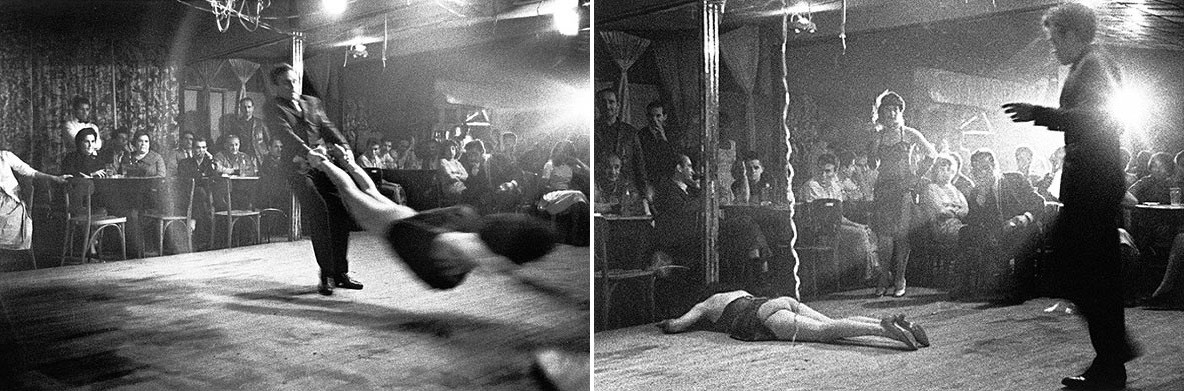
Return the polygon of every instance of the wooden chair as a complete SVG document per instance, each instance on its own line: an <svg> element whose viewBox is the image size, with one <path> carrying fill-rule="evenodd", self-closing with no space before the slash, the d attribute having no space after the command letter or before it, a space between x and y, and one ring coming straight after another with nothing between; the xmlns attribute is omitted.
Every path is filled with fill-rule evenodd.
<svg viewBox="0 0 1184 391"><path fill-rule="evenodd" d="M65 201L66 217L66 233L62 247L61 265L65 265L67 258L81 257L84 263L88 262L90 258L89 250L100 242L103 233L113 228L118 232L121 250L119 259L126 259L126 241L125 226L128 218L107 215L105 210L96 210L93 206L94 183L91 179L81 178L72 178L67 182L63 197ZM83 244L80 256L76 256L71 247L75 230L80 230L83 235Z"/></svg>
<svg viewBox="0 0 1184 391"><path fill-rule="evenodd" d="M835 242L837 235L837 230L842 218L842 202L836 199L818 199L802 205L796 216L797 220L798 238L795 245L795 249L801 256L804 265L808 265L811 292L816 295L821 294L818 284L818 277L824 268L828 270L828 274L833 274L835 258ZM838 289L838 278L834 282L834 289Z"/></svg>
<svg viewBox="0 0 1184 391"><path fill-rule="evenodd" d="M159 255L165 255L163 246L165 233L174 224L179 223L184 233L187 249L193 252L193 235L189 228L189 223L192 219L192 213L195 184L195 180L190 178L167 178L163 180L164 204L159 209L145 212L142 216L149 226L155 225L157 233Z"/></svg>
<svg viewBox="0 0 1184 391"><path fill-rule="evenodd" d="M214 202L214 220L211 226L211 242L215 240L217 227L224 221L226 244L226 248L233 247L233 236L234 228L237 222L244 219L253 224L256 244L261 243L261 213L252 207L248 201L245 209L235 209L232 193L233 188L232 184L233 180L229 178L213 178L214 187L219 188L211 192L211 197L216 196L220 198L219 202ZM224 205L224 209L219 208Z"/></svg>
<svg viewBox="0 0 1184 391"><path fill-rule="evenodd" d="M607 316L612 313L613 295L619 285L629 281L637 281L643 284L643 299L648 312L646 321L650 322L657 313L655 305L655 285L657 277L657 270L610 268L610 264L617 266L627 260L610 260L608 246L608 221L602 216L597 216L594 226L596 230L595 257L595 267L594 278L597 284L596 293L601 297L600 301L596 306L596 313L601 315L599 329L605 328L607 323Z"/></svg>

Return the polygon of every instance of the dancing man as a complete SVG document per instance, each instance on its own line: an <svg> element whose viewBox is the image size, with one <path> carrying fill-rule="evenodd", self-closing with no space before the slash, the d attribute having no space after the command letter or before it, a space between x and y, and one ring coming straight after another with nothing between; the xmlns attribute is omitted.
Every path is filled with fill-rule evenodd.
<svg viewBox="0 0 1184 391"><path fill-rule="evenodd" d="M1114 64L1091 45L1097 26L1096 17L1089 7L1075 2L1053 7L1045 13L1042 23L1058 63L1071 66L1061 92L1059 109L1023 103L1009 103L1002 106L1014 122L1033 122L1050 130L1063 132L1066 144L1059 198L1063 205L1053 235L1056 276L1061 279L1061 291L1076 304L1086 321L1096 356L1089 368L1081 375L1064 378L1061 383L1071 389L1124 388L1127 378L1125 363L1138 355L1138 348L1131 340L1125 327L1121 278L1121 257L1117 223L1125 182L1120 152L1121 125L1107 112L1106 105L1116 92L1120 76Z"/></svg>

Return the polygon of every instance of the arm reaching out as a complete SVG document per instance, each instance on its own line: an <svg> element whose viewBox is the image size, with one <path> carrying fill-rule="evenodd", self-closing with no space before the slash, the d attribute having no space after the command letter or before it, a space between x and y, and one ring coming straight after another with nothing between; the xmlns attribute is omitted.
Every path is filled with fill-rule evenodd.
<svg viewBox="0 0 1184 391"><path fill-rule="evenodd" d="M331 163L328 157L320 150L309 150L308 159L313 168L323 171L337 188L347 209L359 224L368 231L381 234L385 233L390 224L401 219L413 216L417 213L409 207L397 204L380 194L368 175L351 159L344 164L349 171L348 173L340 167Z"/></svg>

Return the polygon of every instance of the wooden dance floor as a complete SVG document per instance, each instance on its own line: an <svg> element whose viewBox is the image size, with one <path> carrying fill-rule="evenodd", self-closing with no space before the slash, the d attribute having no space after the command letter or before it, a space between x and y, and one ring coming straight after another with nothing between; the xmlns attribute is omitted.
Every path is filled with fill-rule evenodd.
<svg viewBox="0 0 1184 391"><path fill-rule="evenodd" d="M546 347L587 352L589 343L588 248L560 247L546 259L507 274L479 269L454 291L432 291L413 277L377 237L354 233L349 256L354 276L366 284L364 291L339 290L330 298L316 294L317 269L308 240L147 259L0 273L0 390L39 389L215 390L444 389L511 390L541 388L531 374L534 350Z"/></svg>
<svg viewBox="0 0 1184 391"><path fill-rule="evenodd" d="M910 296L902 299L872 297L869 289L828 296L809 305L832 317L860 315L879 316L902 312L926 327L933 346L912 352L903 350L903 344L878 337L866 337L844 344L734 341L724 334L699 331L665 336L651 324L595 333L595 385L597 390L1037 390L1061 390L1060 379L1083 369L1093 357L1084 324L1076 314L1070 315L1060 309L1044 311L1058 302L1052 299L1036 299L1019 306L992 307L979 303L947 302L944 294L931 290L909 288ZM1127 309L1127 325L1143 346L1143 356L1128 364L1129 390L1184 390L1184 312Z"/></svg>

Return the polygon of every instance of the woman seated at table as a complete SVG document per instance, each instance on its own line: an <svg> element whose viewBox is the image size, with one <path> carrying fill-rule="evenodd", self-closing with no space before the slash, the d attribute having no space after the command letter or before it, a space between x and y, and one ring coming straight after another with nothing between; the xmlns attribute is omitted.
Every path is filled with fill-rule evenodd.
<svg viewBox="0 0 1184 391"><path fill-rule="evenodd" d="M151 139L148 133L144 131L138 131L133 138L134 151L123 156L123 160L121 164L124 174L130 177L160 177L167 176L166 164L163 157L159 154L150 150Z"/></svg>
<svg viewBox="0 0 1184 391"><path fill-rule="evenodd" d="M63 173L67 175L71 175L84 178L97 177L105 177L109 175L108 168L106 164L99 159L98 154L98 132L93 128L84 128L75 135L75 150L63 156L61 164Z"/></svg>
<svg viewBox="0 0 1184 391"><path fill-rule="evenodd" d="M47 179L59 184L67 182L64 177L45 174L31 167L10 151L0 149L0 250L27 250L31 248L32 228L32 220L24 202L20 198L17 190L18 184L16 175L37 179Z"/></svg>
<svg viewBox="0 0 1184 391"><path fill-rule="evenodd" d="M847 267L859 267L865 280L872 278L879 267L879 263L871 230L865 225L856 223L843 216L838 227L835 258L841 270ZM817 174L808 181L801 192L803 201L810 202L820 199L836 199L842 201L846 198L842 188L837 179L837 158L833 154L825 153L817 157Z"/></svg>
<svg viewBox="0 0 1184 391"><path fill-rule="evenodd" d="M1149 163L1150 174L1136 181L1128 190L1127 201L1135 203L1145 203L1152 202L1166 204L1170 202L1170 188L1180 186L1173 179L1175 175L1175 166L1172 155L1164 152L1157 152L1151 156Z"/></svg>
<svg viewBox="0 0 1184 391"><path fill-rule="evenodd" d="M561 231L566 237L565 243L580 245L587 242L588 199L586 194L578 188L579 184L572 180L579 177L585 180L589 177L589 167L575 156L575 148L573 143L565 139L556 143L552 149L550 159L544 164L541 179L544 193L538 203L538 207L560 220Z"/></svg>
<svg viewBox="0 0 1184 391"><path fill-rule="evenodd" d="M664 320L656 326L667 334L695 330L703 330L726 333L733 338L742 341L763 341L776 340L832 343L843 339L864 336L878 336L902 342L909 351L929 346L927 334L921 326L906 320L903 314L878 319L862 316L833 319L790 297L758 298L742 290L715 294L696 305L679 318Z"/></svg>
<svg viewBox="0 0 1184 391"><path fill-rule="evenodd" d="M459 145L455 140L446 140L442 143L443 147L440 150L438 156L438 166L437 171L443 191L444 203L448 205L452 205L459 202L463 193L466 188L464 181L468 179L468 174L459 159L460 154Z"/></svg>
<svg viewBox="0 0 1184 391"><path fill-rule="evenodd" d="M952 157L947 154L940 154L934 158L934 162L921 185L920 201L916 213L918 225L922 227L928 239L933 240L940 244L953 245L957 243L959 230L964 226L962 219L966 217L969 207L965 196L951 183L959 168Z"/></svg>
<svg viewBox="0 0 1184 391"><path fill-rule="evenodd" d="M223 151L217 153L214 157L219 172L224 175L256 176L258 173L258 164L255 157L240 151L241 142L237 135L230 135L226 137L223 147Z"/></svg>
<svg viewBox="0 0 1184 391"><path fill-rule="evenodd" d="M611 214L626 216L640 216L649 214L642 198L634 188L633 184L625 180L621 174L623 165L619 156L614 153L609 155L605 160L607 164L601 168L595 178L596 191L594 193L594 209L596 213Z"/></svg>

